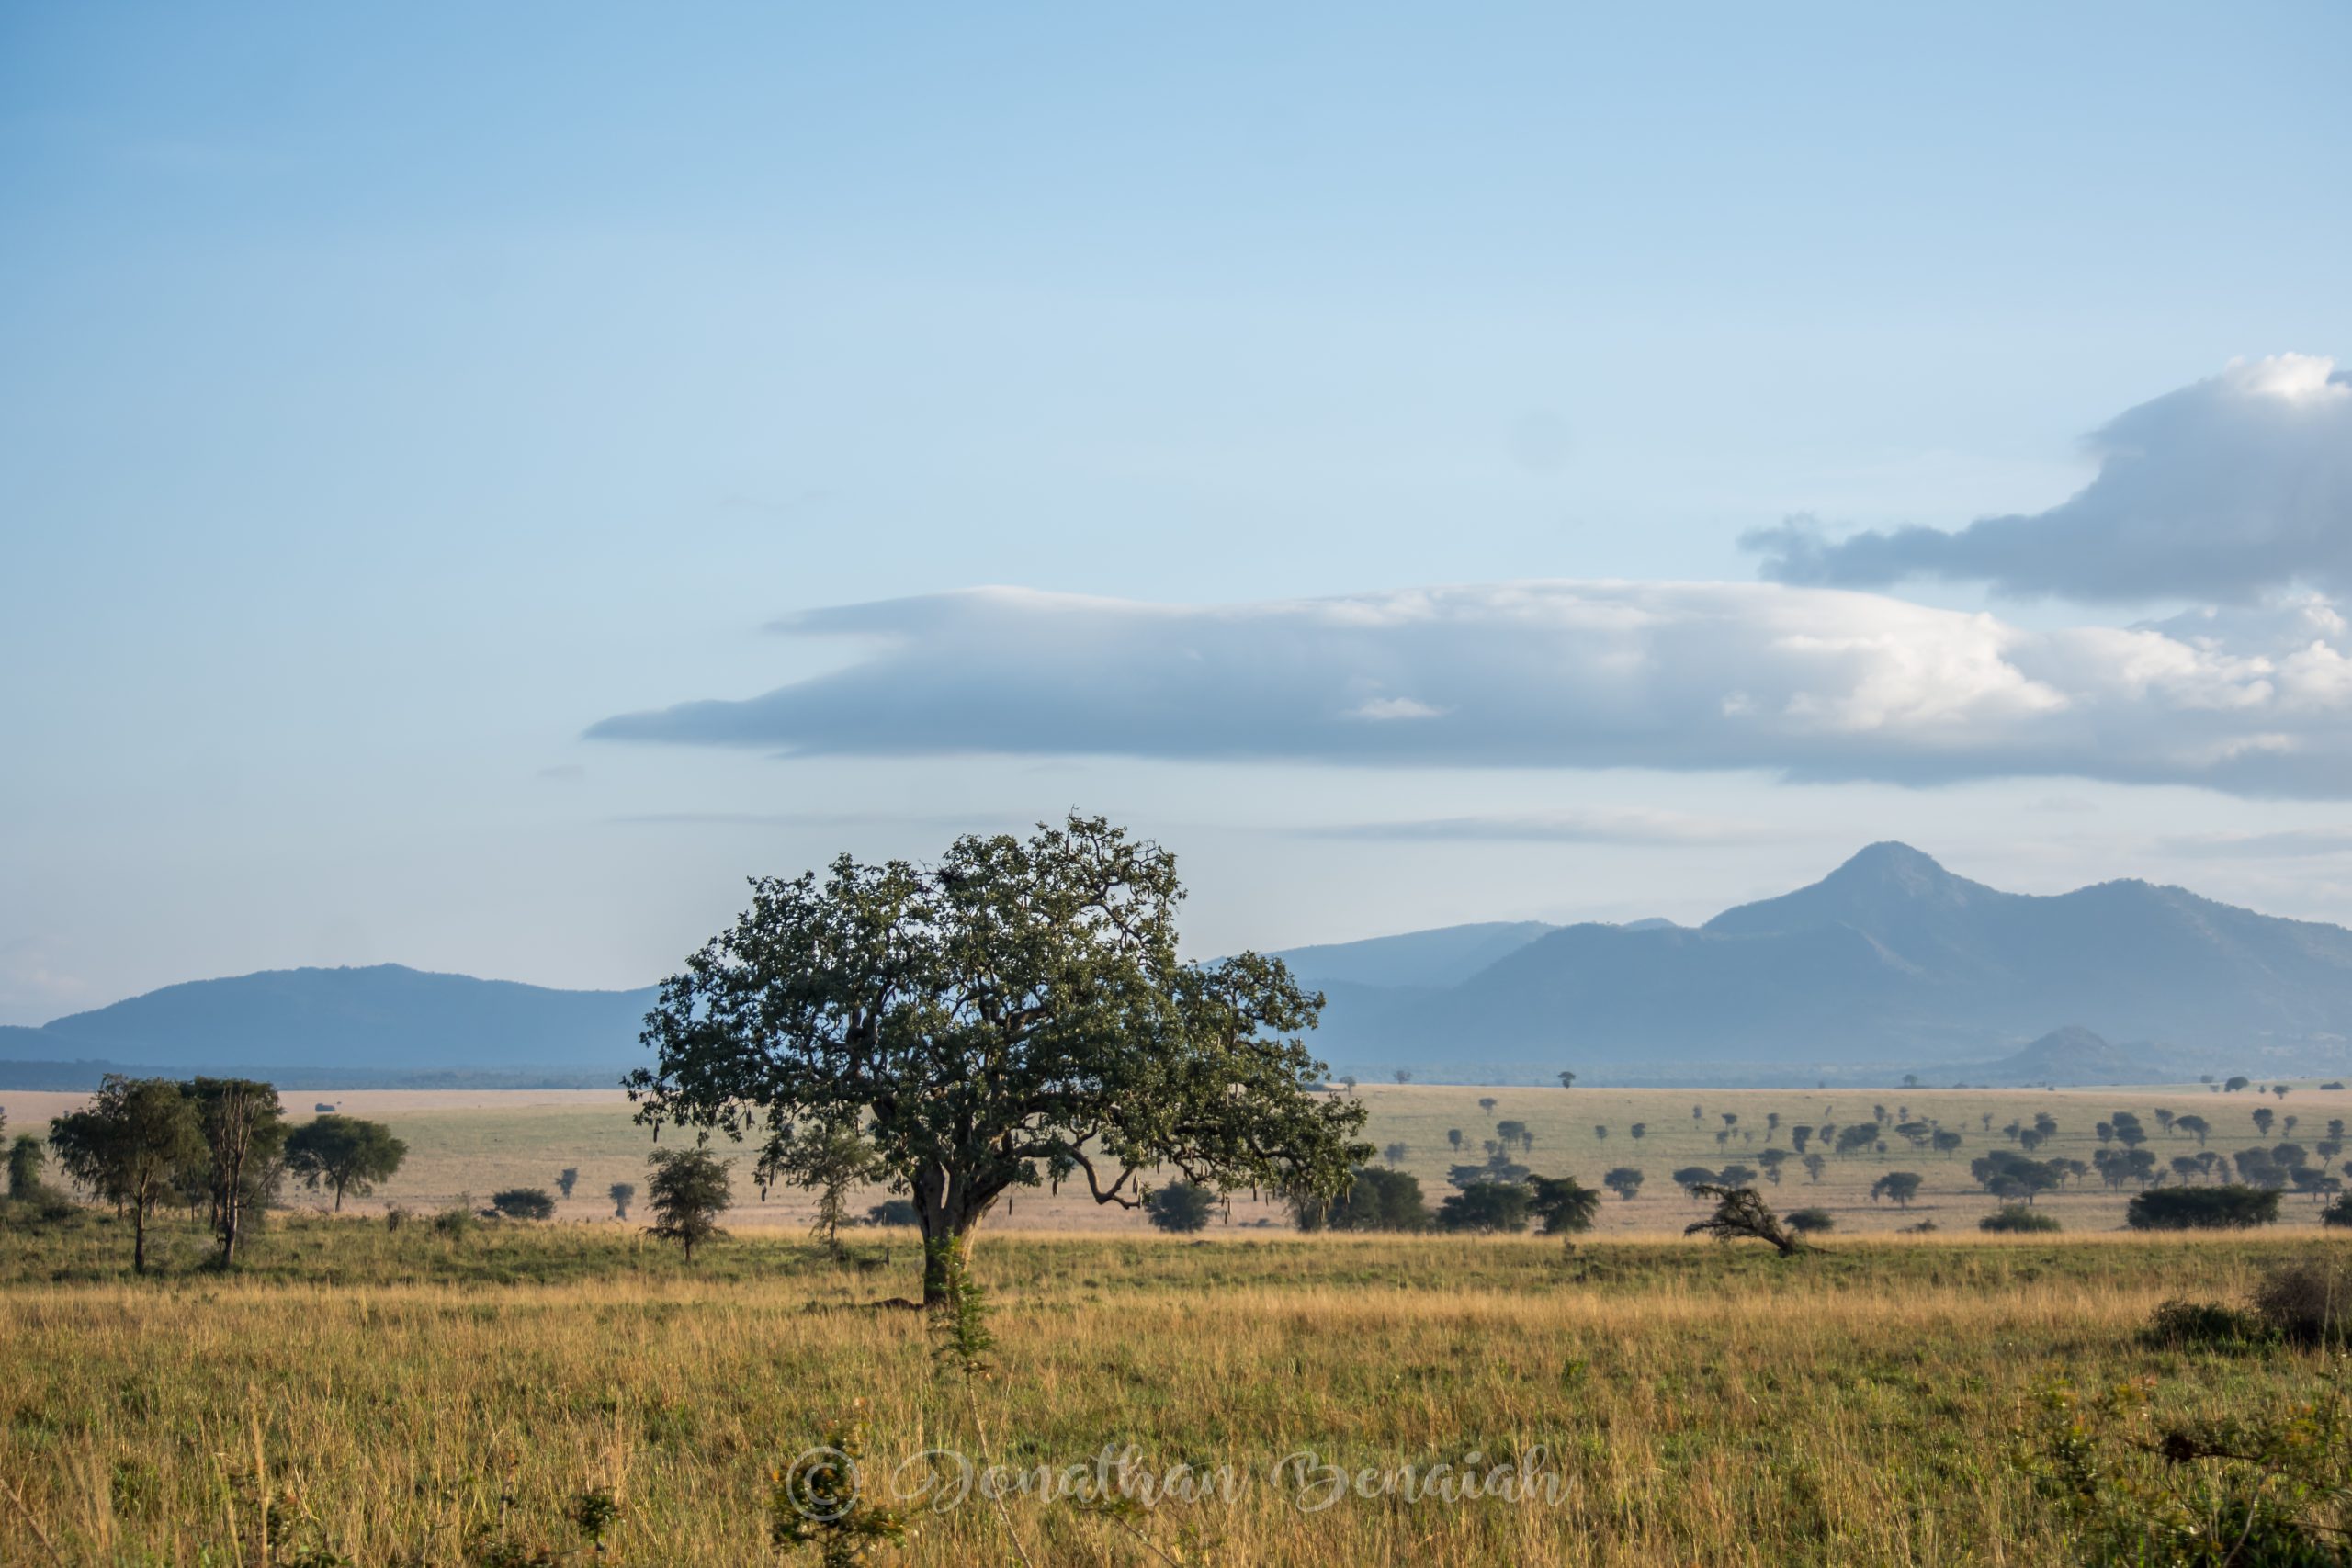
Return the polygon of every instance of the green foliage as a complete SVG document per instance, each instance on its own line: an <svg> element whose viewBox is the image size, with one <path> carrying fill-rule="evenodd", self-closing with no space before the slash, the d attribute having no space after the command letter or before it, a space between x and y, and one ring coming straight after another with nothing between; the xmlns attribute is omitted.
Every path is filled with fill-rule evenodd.
<svg viewBox="0 0 2352 1568"><path fill-rule="evenodd" d="M2140 1192L2126 1208L2126 1224L2138 1230L2242 1229L2275 1223L2278 1216L2279 1192L2244 1185L2165 1188Z"/></svg>
<svg viewBox="0 0 2352 1568"><path fill-rule="evenodd" d="M1195 1233L1206 1228L1220 1201L1215 1190L1197 1183L1181 1180L1153 1190L1143 1204L1149 1223L1159 1230L1182 1234Z"/></svg>
<svg viewBox="0 0 2352 1568"><path fill-rule="evenodd" d="M816 1547L822 1568L851 1568L872 1560L875 1551L901 1544L911 1532L903 1515L875 1504L862 1484L859 1467L864 1456L863 1401L856 1402L860 1416L829 1428L819 1446L776 1474L769 1503L772 1544L782 1550Z"/></svg>
<svg viewBox="0 0 2352 1568"><path fill-rule="evenodd" d="M1328 1202L1311 1195L1294 1194L1288 1199L1295 1224L1302 1230L1426 1232L1434 1224L1417 1178L1408 1173L1368 1167L1358 1169L1349 1189Z"/></svg>
<svg viewBox="0 0 2352 1568"><path fill-rule="evenodd" d="M346 1191L365 1198L372 1193L375 1184L394 1176L406 1157L409 1146L382 1123L338 1114L322 1114L288 1134L285 1145L287 1170L312 1191L324 1186L334 1191L335 1210L340 1211Z"/></svg>
<svg viewBox="0 0 2352 1568"><path fill-rule="evenodd" d="M1704 1234L1722 1243L1745 1238L1762 1240L1774 1247L1781 1257L1792 1256L1803 1249L1798 1235L1785 1226L1752 1187L1702 1184L1690 1190L1693 1198L1712 1199L1717 1206L1709 1216L1685 1226L1685 1235Z"/></svg>
<svg viewBox="0 0 2352 1568"><path fill-rule="evenodd" d="M199 1130L197 1107L179 1084L162 1078L133 1079L108 1074L86 1107L52 1122L50 1143L63 1171L85 1190L128 1213L133 1222L133 1271L145 1273L147 1226L150 1213L206 1162L208 1152Z"/></svg>
<svg viewBox="0 0 2352 1568"><path fill-rule="evenodd" d="M282 1157L288 1132L276 1091L271 1084L248 1079L198 1077L181 1089L194 1105L197 1125L207 1151L202 1183L210 1204L220 1267L232 1265L241 1238L276 1190L283 1172Z"/></svg>
<svg viewBox="0 0 2352 1568"><path fill-rule="evenodd" d="M2022 1204L2005 1204L1994 1213L1980 1219L1978 1228L1982 1231L1995 1233L2055 1233L2062 1229L2060 1223L2054 1216L2042 1213Z"/></svg>
<svg viewBox="0 0 2352 1568"><path fill-rule="evenodd" d="M1529 1224L1535 1195L1530 1187L1521 1182L1479 1182L1453 1194L1440 1204L1435 1219L1437 1229L1448 1232L1490 1234L1523 1232Z"/></svg>
<svg viewBox="0 0 2352 1568"><path fill-rule="evenodd" d="M7 1196L11 1201L28 1202L36 1201L42 1193L41 1177L45 1159L44 1145L39 1137L31 1134L21 1134L10 1144L7 1159Z"/></svg>
<svg viewBox="0 0 2352 1568"><path fill-rule="evenodd" d="M1788 1227L1801 1235L1823 1234L1835 1229L1835 1216L1826 1210L1808 1206L1791 1212L1785 1218Z"/></svg>
<svg viewBox="0 0 2352 1568"><path fill-rule="evenodd" d="M696 1246L720 1235L717 1218L732 1204L729 1162L718 1160L703 1148L656 1150L649 1161L648 1201L657 1219L648 1234L681 1242L686 1260L691 1262Z"/></svg>
<svg viewBox="0 0 2352 1568"><path fill-rule="evenodd" d="M1374 1151L1357 1140L1366 1111L1360 1100L1317 1092L1325 1070L1300 1041L1320 1010L1278 961L1250 953L1204 965L1179 961L1174 910L1182 893L1172 855L1098 818L1076 815L1029 838L965 836L933 867L836 860L828 876L755 880L752 907L665 983L644 1035L658 1062L628 1080L643 1119L780 1140L797 1122L861 1126L888 1171L911 1195L929 1235L964 1240L1009 1189L1081 1177L1096 1201L1131 1204L1144 1171L1171 1166L1190 1180L1334 1196ZM945 1282L927 1267L925 1300L937 1301Z"/></svg>
<svg viewBox="0 0 2352 1568"><path fill-rule="evenodd" d="M853 1189L887 1175L887 1168L853 1124L835 1123L782 1128L763 1150L754 1177L763 1192L779 1181L814 1192L817 1198L811 1231L834 1257L841 1255L840 1228L848 1220L847 1199Z"/></svg>
<svg viewBox="0 0 2352 1568"><path fill-rule="evenodd" d="M1536 1178L1532 1184L1532 1212L1543 1220L1542 1232L1547 1235L1579 1234L1591 1229L1602 1197L1599 1190L1584 1188L1572 1176L1554 1179Z"/></svg>
<svg viewBox="0 0 2352 1568"><path fill-rule="evenodd" d="M1889 1171L1876 1180L1870 1190L1872 1202L1883 1197L1895 1202L1898 1207L1906 1209L1922 1184L1922 1179L1917 1173L1904 1171Z"/></svg>
<svg viewBox="0 0 2352 1568"><path fill-rule="evenodd" d="M545 1221L552 1218L556 1210L556 1199L541 1188L514 1188L499 1190L491 1199L491 1206L499 1215L508 1218L533 1221Z"/></svg>
<svg viewBox="0 0 2352 1568"><path fill-rule="evenodd" d="M2340 1372L2318 1399L2290 1404L2250 1419L2204 1422L2158 1416L2148 1384L2126 1383L2087 1399L2063 1383L2045 1392L2039 1413L2015 1436L2014 1460L2062 1516L2073 1561L2111 1568L2162 1564L2169 1568L2344 1568L2346 1534L2352 1534L2352 1491L2346 1483L2352 1445Z"/></svg>
<svg viewBox="0 0 2352 1568"><path fill-rule="evenodd" d="M1691 1196L1698 1196L1701 1189L1719 1184L1722 1179L1717 1171L1702 1166L1691 1166L1679 1168L1672 1172L1671 1179Z"/></svg>
<svg viewBox="0 0 2352 1568"><path fill-rule="evenodd" d="M2174 1299L2159 1303L2141 1338L2152 1348L2233 1351L2257 1348L2276 1341L2278 1337L2258 1314L2217 1303Z"/></svg>

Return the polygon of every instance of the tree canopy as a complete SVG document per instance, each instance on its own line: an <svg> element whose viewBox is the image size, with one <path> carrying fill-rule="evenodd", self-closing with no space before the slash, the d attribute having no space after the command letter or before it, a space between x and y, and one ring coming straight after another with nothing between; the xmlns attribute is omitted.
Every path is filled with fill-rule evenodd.
<svg viewBox="0 0 2352 1568"><path fill-rule="evenodd" d="M339 1212L346 1190L364 1198L370 1194L376 1182L390 1179L404 1161L408 1146L380 1122L327 1112L295 1129L286 1139L287 1169L313 1191L324 1185L334 1193L334 1208Z"/></svg>
<svg viewBox="0 0 2352 1568"><path fill-rule="evenodd" d="M1354 1099L1317 1093L1326 1070L1303 1045L1322 1000L1301 991L1281 962L1252 953L1205 964L1178 960L1175 912L1182 892L1172 855L1098 818L1076 815L1023 840L1009 835L959 838L934 867L839 858L825 876L754 879L751 908L664 984L643 1036L657 1060L628 1080L643 1122L674 1122L779 1147L798 1122L858 1128L897 1190L910 1194L926 1243L925 1302L939 1304L980 1220L1011 1188L1081 1179L1096 1202L1137 1205L1149 1171L1169 1167L1197 1184L1336 1197L1374 1150L1356 1140L1366 1112Z"/></svg>

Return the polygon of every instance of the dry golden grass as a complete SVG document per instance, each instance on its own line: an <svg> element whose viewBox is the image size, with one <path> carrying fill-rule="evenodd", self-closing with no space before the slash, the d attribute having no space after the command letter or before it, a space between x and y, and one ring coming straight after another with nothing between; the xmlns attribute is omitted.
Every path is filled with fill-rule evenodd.
<svg viewBox="0 0 2352 1568"><path fill-rule="evenodd" d="M2160 1297L2235 1295L2267 1258L2330 1242L2149 1239L1860 1240L1792 1263L1710 1243L1324 1237L1210 1240L995 1235L979 1252L999 1342L978 1403L1006 1463L1064 1466L1131 1444L1144 1467L1236 1465L1251 1482L1236 1501L1164 1505L1134 1521L1159 1551L1211 1562L2064 1563L2069 1554L2028 1482L2006 1461L2006 1435L2053 1379L2091 1386L2156 1375L2166 1408L2244 1413L2311 1390L2322 1365L2301 1352L2224 1358L2146 1350L2135 1336ZM940 1381L921 1315L860 1304L912 1283L903 1247L875 1271L828 1265L798 1241L751 1235L720 1245L696 1270L618 1226L508 1227L460 1242L370 1223L291 1220L266 1234L246 1279L180 1272L158 1283L100 1277L120 1237L95 1220L40 1245L40 1279L0 1288L0 1562L259 1563L266 1518L277 1563L322 1547L357 1563L492 1562L494 1545L590 1558L565 1511L582 1492L609 1488L621 1506L602 1561L679 1567L767 1562L767 1478L863 1400L871 1478L925 1448L975 1448L962 1397ZM1504 1459L1540 1445L1562 1491L1556 1503L1351 1497L1311 1512L1265 1477L1282 1456L1306 1450L1351 1471ZM1008 1507L1038 1562L1159 1562L1115 1524L1029 1495ZM946 1565L1010 1561L1004 1523L978 1503L918 1519L899 1561Z"/></svg>

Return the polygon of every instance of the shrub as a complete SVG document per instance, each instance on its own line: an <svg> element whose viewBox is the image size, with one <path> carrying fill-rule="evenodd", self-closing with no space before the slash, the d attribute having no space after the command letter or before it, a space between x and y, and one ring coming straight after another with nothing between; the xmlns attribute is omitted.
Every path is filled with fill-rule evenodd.
<svg viewBox="0 0 2352 1568"><path fill-rule="evenodd" d="M865 1215L865 1224L877 1227L916 1228L920 1222L917 1208L910 1200L903 1198L890 1198L869 1208Z"/></svg>
<svg viewBox="0 0 2352 1568"><path fill-rule="evenodd" d="M2244 1229L2277 1222L2279 1200L2279 1191L2240 1185L2154 1189L2136 1195L2126 1208L2126 1222L2132 1228L2143 1230Z"/></svg>
<svg viewBox="0 0 2352 1568"><path fill-rule="evenodd" d="M1154 1190L1144 1203L1148 1222L1159 1230L1182 1234L1195 1233L1206 1228L1217 1206L1217 1196L1211 1189L1187 1181L1178 1181Z"/></svg>
<svg viewBox="0 0 2352 1568"><path fill-rule="evenodd" d="M2174 1299L2160 1303L2141 1337L2143 1343L2153 1348L2185 1349L2242 1349L2255 1348L2278 1337L2258 1314L2219 1303Z"/></svg>
<svg viewBox="0 0 2352 1568"><path fill-rule="evenodd" d="M510 1218L531 1220L549 1220L555 1213L555 1199L544 1190L533 1188L516 1188L498 1191L491 1200L492 1209L500 1215Z"/></svg>
<svg viewBox="0 0 2352 1568"><path fill-rule="evenodd" d="M455 1239L469 1235L479 1229L480 1222L472 1207L470 1198L461 1198L457 1205L439 1212L433 1217L432 1227L437 1235Z"/></svg>
<svg viewBox="0 0 2352 1568"><path fill-rule="evenodd" d="M1555 1179L1535 1178L1532 1211L1543 1218L1543 1233L1548 1235L1578 1234L1590 1229L1600 1206L1600 1191L1584 1187L1570 1176Z"/></svg>
<svg viewBox="0 0 2352 1568"><path fill-rule="evenodd" d="M2352 1338L2352 1262L2331 1259L2290 1263L2272 1269L2251 1293L2256 1314L2285 1340L2298 1345L2342 1348Z"/></svg>
<svg viewBox="0 0 2352 1568"><path fill-rule="evenodd" d="M2063 1228L2057 1219L2022 1205L2007 1204L1979 1220L1979 1229L1985 1232L2005 1233L2054 1233Z"/></svg>
<svg viewBox="0 0 2352 1568"><path fill-rule="evenodd" d="M1483 1182L1465 1189L1447 1198L1439 1207L1435 1222L1439 1230L1486 1234L1523 1232L1529 1224L1534 1194L1529 1187L1519 1183Z"/></svg>
<svg viewBox="0 0 2352 1568"><path fill-rule="evenodd" d="M2321 1212L2321 1221L2324 1225L2338 1227L2352 1226L2352 1193L2338 1198Z"/></svg>
<svg viewBox="0 0 2352 1568"><path fill-rule="evenodd" d="M1824 1209L1808 1207L1792 1211L1785 1217L1788 1226L1801 1235L1815 1235L1834 1230L1836 1223L1835 1216Z"/></svg>

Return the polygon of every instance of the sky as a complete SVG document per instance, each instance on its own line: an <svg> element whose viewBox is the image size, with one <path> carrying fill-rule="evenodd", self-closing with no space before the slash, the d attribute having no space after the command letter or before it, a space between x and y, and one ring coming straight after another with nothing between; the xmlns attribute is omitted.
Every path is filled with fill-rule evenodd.
<svg viewBox="0 0 2352 1568"><path fill-rule="evenodd" d="M1899 838L1992 885L2036 893L2139 875L2287 916L2352 920L2352 294L2351 10L2308 6L738 7L522 5L6 6L0 19L0 1022L33 1023L175 981L266 968L389 962L579 987L649 984L732 917L749 875L942 849L956 834L1102 811L1177 851L1193 953L1330 942L1469 919L1687 919L1815 879L1869 840Z"/></svg>

